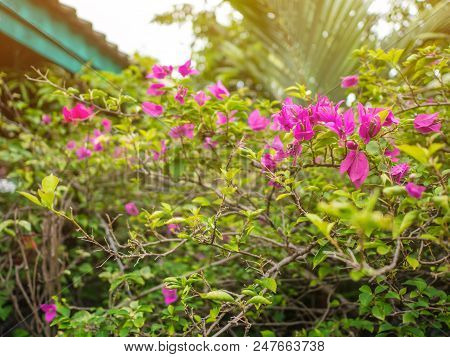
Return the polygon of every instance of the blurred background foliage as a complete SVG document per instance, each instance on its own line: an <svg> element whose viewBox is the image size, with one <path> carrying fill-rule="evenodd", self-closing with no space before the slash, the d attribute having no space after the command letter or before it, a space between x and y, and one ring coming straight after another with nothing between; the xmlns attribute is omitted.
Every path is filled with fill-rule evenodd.
<svg viewBox="0 0 450 357"><path fill-rule="evenodd" d="M155 16L154 21L161 24L192 23L195 39L192 44L194 56L202 73L202 78L206 83L218 77L238 88L243 87L276 98L281 97L285 88L295 83L300 83L315 92L327 94L336 99L341 97L344 92L339 86L340 78L354 72L358 65L357 58L351 55L354 50L363 46L370 48L382 47L385 51L394 47L407 49L402 53L405 59L413 49L432 41L448 41L450 30L449 3L445 0L428 1L398 0L387 2L368 0L309 1L305 0L254 0L250 1L231 0L223 2L217 6L232 6L228 21L221 21L214 10L195 12L190 4L176 5L172 11Z"/></svg>

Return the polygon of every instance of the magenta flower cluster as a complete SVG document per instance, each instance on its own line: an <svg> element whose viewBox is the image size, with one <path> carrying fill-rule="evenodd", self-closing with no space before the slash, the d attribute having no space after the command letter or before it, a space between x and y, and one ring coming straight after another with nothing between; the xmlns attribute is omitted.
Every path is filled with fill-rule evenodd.
<svg viewBox="0 0 450 357"><path fill-rule="evenodd" d="M325 96L320 96L316 102L306 106L295 104L291 98L286 98L282 104L281 109L269 119L261 109L254 109L248 116L247 123L252 132L262 132L269 128L274 131L291 133L294 140L285 147L278 134L267 147L261 158L261 164L264 170L273 172L284 159L292 156L294 166L302 150L303 143L312 140L316 134L317 126L326 127L337 135L339 145L345 149L345 156L340 164L339 172L347 175L357 189L364 183L370 173L370 163L363 146L381 134L382 128L396 125L400 122L389 109L365 106L358 102L356 112L351 108L344 111L341 107L343 100L335 104ZM102 151L106 133L111 130L111 122L107 119L102 120L103 131L95 129L92 135L81 145L72 140L67 143L67 150L74 150L79 160L88 158L96 151ZM398 163L400 152L393 144L391 148L386 148L384 154L389 161L397 164L390 168L390 175L394 183L401 184L411 169L407 163ZM212 97L201 90L191 95L200 108L213 97L220 101L229 96L230 92L221 81L206 87ZM437 112L432 114L418 114L414 121L414 127L419 133L424 134L439 132L441 127ZM75 123L88 120L94 115L94 108L89 108L79 102L71 109L64 106L63 111L64 122ZM174 139L194 139L195 124L183 122L170 129L168 135ZM146 78L161 80L171 76L174 66L154 65ZM157 103L147 101L142 103L142 111L152 117L159 117L164 114L164 107ZM221 126L237 121L237 109L226 113L218 110L216 125ZM154 97L165 95L169 86L162 82L150 83L147 94ZM189 60L177 68L182 77L199 74ZM188 88L179 84L173 97L180 105L184 105L188 94ZM420 198L425 188L408 181L405 188L411 197ZM342 78L341 87L348 88L358 85L359 76L353 75ZM159 160L164 158L167 148L166 140L162 140L160 150L151 150L153 160ZM210 136L203 137L203 148L208 149L215 149L219 143ZM131 201L124 207L129 215L138 215L138 210ZM42 118L42 124L50 124L51 118L45 114ZM269 185L277 187L276 182L270 181ZM315 164L320 164L320 158L316 158ZM356 132L359 137L355 137Z"/></svg>

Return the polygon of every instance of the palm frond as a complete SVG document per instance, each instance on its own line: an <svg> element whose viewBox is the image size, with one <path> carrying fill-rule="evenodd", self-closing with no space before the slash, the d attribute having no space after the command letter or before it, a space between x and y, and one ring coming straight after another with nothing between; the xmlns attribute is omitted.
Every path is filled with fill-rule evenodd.
<svg viewBox="0 0 450 357"><path fill-rule="evenodd" d="M263 44L262 58L250 58L245 49L237 48L234 53L240 53L236 58L235 66L245 66L247 70L255 76L259 75L264 77L261 81L274 96L279 97L287 86L299 82L316 92L327 93L337 97L343 94L339 87L340 77L351 74L356 70L357 60L351 55L354 50L364 45L375 47L377 38L371 34L371 28L380 17L367 13L372 1L368 0L254 0L250 1L236 0L229 0L232 6L243 15L246 28ZM429 10L423 12L403 33L396 32L382 43L383 48L401 47L412 48L417 39L425 40L431 38L435 32L439 36L450 28L448 2L443 0ZM224 48L231 45L224 43ZM237 61L239 57L243 62Z"/></svg>

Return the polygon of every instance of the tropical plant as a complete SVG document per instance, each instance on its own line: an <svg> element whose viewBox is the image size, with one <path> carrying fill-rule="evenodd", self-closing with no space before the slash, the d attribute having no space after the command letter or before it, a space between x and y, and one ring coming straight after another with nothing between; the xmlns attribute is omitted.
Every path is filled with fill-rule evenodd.
<svg viewBox="0 0 450 357"><path fill-rule="evenodd" d="M389 13L367 13L375 1L354 0L325 1L291 0L256 0L252 1L230 0L228 2L242 15L243 19L235 16L225 25L218 22L214 12L204 11L196 14L188 4L174 11L154 17L156 22L167 23L192 21L194 32L199 40L199 45L207 41L200 51L196 51L195 58L205 68L204 77L209 80L219 76L235 86L240 81L260 93L264 91L269 95L280 99L285 88L295 83L304 85L314 92L325 93L333 98L341 98L345 91L339 85L341 77L349 75L356 70L358 63L357 58L352 58L351 54L356 49L363 46L370 48L382 47L385 51L393 47L404 48L404 58L416 47L425 45L427 41L441 40L444 47L448 41L450 24L448 19L449 5L447 1L422 2L410 1L392 1ZM381 39L378 28L381 20L384 25L392 28L391 33Z"/></svg>
<svg viewBox="0 0 450 357"><path fill-rule="evenodd" d="M0 317L4 335L108 336L289 336L443 336L449 332L448 267L449 177L448 154L448 48L427 45L401 61L403 50L356 50L360 71L342 82L357 96L353 103L336 103L301 86L289 87L289 96L282 103L242 91L230 92L221 81L195 91L197 72L190 61L175 69L170 66L154 65L149 74L146 59L116 75L89 71L71 79L36 69L23 87L12 75L2 77L2 108L0 133L1 191Z"/></svg>

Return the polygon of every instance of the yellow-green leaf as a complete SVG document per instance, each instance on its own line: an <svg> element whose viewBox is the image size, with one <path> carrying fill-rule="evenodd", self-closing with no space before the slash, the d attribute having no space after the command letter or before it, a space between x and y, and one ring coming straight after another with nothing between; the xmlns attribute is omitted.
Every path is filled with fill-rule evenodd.
<svg viewBox="0 0 450 357"><path fill-rule="evenodd" d="M42 190L46 192L54 192L59 182L59 179L55 176L52 174L50 175L45 177L42 181Z"/></svg>
<svg viewBox="0 0 450 357"><path fill-rule="evenodd" d="M19 194L20 194L32 202L40 206L42 206L42 205L39 199L35 196L26 192L24 192L20 191Z"/></svg>
<svg viewBox="0 0 450 357"><path fill-rule="evenodd" d="M262 278L264 279L260 279L256 280L257 283L275 293L276 293L277 289L277 283L275 279L271 278Z"/></svg>
<svg viewBox="0 0 450 357"><path fill-rule="evenodd" d="M215 290L217 291L212 291L208 293L201 295L203 299L207 299L215 301L229 302L233 302L234 300L232 296L226 292L222 290Z"/></svg>
<svg viewBox="0 0 450 357"><path fill-rule="evenodd" d="M255 296L248 300L247 304L259 304L270 305L271 303L271 301L264 297L257 295L259 296Z"/></svg>
<svg viewBox="0 0 450 357"><path fill-rule="evenodd" d="M419 261L415 258L411 256L407 256L406 261L407 259L408 264L415 270L420 265Z"/></svg>
<svg viewBox="0 0 450 357"><path fill-rule="evenodd" d="M417 146L409 145L398 145L398 148L405 153L420 162L424 164L427 164L428 160L428 151L424 148L420 146L416 145Z"/></svg>

